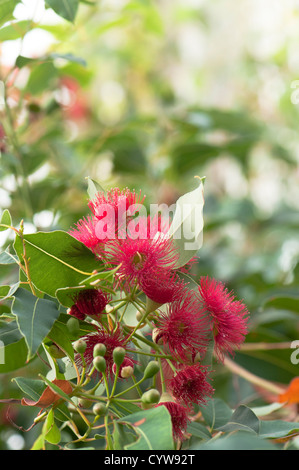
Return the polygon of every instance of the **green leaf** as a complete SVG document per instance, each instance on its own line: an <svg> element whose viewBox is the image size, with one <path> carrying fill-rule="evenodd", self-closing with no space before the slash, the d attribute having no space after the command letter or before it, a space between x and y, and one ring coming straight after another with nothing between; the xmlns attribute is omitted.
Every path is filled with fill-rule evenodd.
<svg viewBox="0 0 299 470"><path fill-rule="evenodd" d="M52 341L64 352L65 352L70 359L74 359L74 351L72 345L71 340L68 335L67 331L67 327L59 322L60 321L56 321L47 336Z"/></svg>
<svg viewBox="0 0 299 470"><path fill-rule="evenodd" d="M21 0L0 0L0 26L1 26L6 22L12 19L13 17L13 13L16 6L19 2Z"/></svg>
<svg viewBox="0 0 299 470"><path fill-rule="evenodd" d="M8 249L8 247L5 251L0 254L0 265L4 265L13 264L18 262L18 257L15 255L10 253Z"/></svg>
<svg viewBox="0 0 299 470"><path fill-rule="evenodd" d="M232 434L226 434L215 439L212 439L201 444L197 444L190 447L190 450L221 450L225 451L230 450L278 450L278 448L266 439L263 439L253 433L249 433L245 431L239 431Z"/></svg>
<svg viewBox="0 0 299 470"><path fill-rule="evenodd" d="M22 68L23 67L37 62L37 59L40 63L40 59L29 58L21 55L19 55L16 60L15 64L18 68Z"/></svg>
<svg viewBox="0 0 299 470"><path fill-rule="evenodd" d="M46 0L46 4L55 11L58 15L71 22L73 22L75 19L77 12L79 4L79 0Z"/></svg>
<svg viewBox="0 0 299 470"><path fill-rule="evenodd" d="M55 422L53 409L51 409L48 414L45 422L43 426L43 434L46 441L52 444L57 444L59 443L61 439L61 435L59 430Z"/></svg>
<svg viewBox="0 0 299 470"><path fill-rule="evenodd" d="M211 439L212 435L202 423L194 422L192 422L188 424L187 431L189 433L196 437L198 437L206 440Z"/></svg>
<svg viewBox="0 0 299 470"><path fill-rule="evenodd" d="M115 402L117 401L110 403L110 407L117 416L121 417L125 417L129 414L131 414L138 413L140 409L136 404L128 402Z"/></svg>
<svg viewBox="0 0 299 470"><path fill-rule="evenodd" d="M253 411L248 407L244 405L240 405L234 412L228 422L223 426L217 428L217 431L228 432L233 432L239 430L253 432L256 434L259 434L259 426L260 424L259 420Z"/></svg>
<svg viewBox="0 0 299 470"><path fill-rule="evenodd" d="M28 349L28 360L32 358L36 353L40 345L49 332L60 313L55 303L51 301L35 297L32 293L20 287L14 294L14 300L12 304L12 313L16 315L19 328L25 338Z"/></svg>
<svg viewBox="0 0 299 470"><path fill-rule="evenodd" d="M88 184L87 190L88 194L88 195L91 200L95 198L98 193L105 193L105 191L99 183L88 176L89 177L86 177Z"/></svg>
<svg viewBox="0 0 299 470"><path fill-rule="evenodd" d="M45 389L45 385L43 381L39 380L32 379L25 377L16 377L12 379L17 384L21 391L27 395L30 399L37 402Z"/></svg>
<svg viewBox="0 0 299 470"><path fill-rule="evenodd" d="M3 298L7 298L7 294L8 295L10 290L10 286L8 285L2 285L4 286L0 286L0 299Z"/></svg>
<svg viewBox="0 0 299 470"><path fill-rule="evenodd" d="M200 177L200 183L196 189L182 196L177 200L173 220L168 235L172 237L174 243L179 253L179 257L176 268L179 268L185 265L198 251L202 245L203 239L203 227L204 223L203 218L203 208L204 204L203 187L202 179Z"/></svg>
<svg viewBox="0 0 299 470"><path fill-rule="evenodd" d="M268 405L260 406L251 408L257 417L263 417L269 415L285 406L285 404L283 403L277 403L275 402Z"/></svg>
<svg viewBox="0 0 299 470"><path fill-rule="evenodd" d="M27 34L26 33L30 31L34 25L33 21L27 20L24 20L20 21L16 21L11 23L6 26L5 26L0 29L0 41L2 42L10 40L15 40L23 37Z"/></svg>
<svg viewBox="0 0 299 470"><path fill-rule="evenodd" d="M6 300L12 297L15 292L19 287L19 282L11 286L1 286L0 290L0 294L1 300L2 301Z"/></svg>
<svg viewBox="0 0 299 470"><path fill-rule="evenodd" d="M87 64L86 60L80 57L75 56L71 53L60 54L58 53L51 53L48 57L48 59L63 59L69 62L73 62L83 66L86 67L87 65Z"/></svg>
<svg viewBox="0 0 299 470"><path fill-rule="evenodd" d="M204 407L200 407L200 412L201 410L204 419L207 424L212 430L226 424L231 417L232 411L224 401L218 398L214 399L210 399Z"/></svg>
<svg viewBox="0 0 299 470"><path fill-rule="evenodd" d="M53 63L50 61L46 62L35 62L35 66L32 70L29 77L26 87L26 91L32 95L38 95L51 88L52 84L58 75L57 70Z"/></svg>
<svg viewBox="0 0 299 470"><path fill-rule="evenodd" d="M134 442L136 438L134 434L130 432L128 432L127 426L124 425L117 422L115 422L114 425L114 431L112 437L114 444L114 449L117 450L124 450L125 446L130 444Z"/></svg>
<svg viewBox="0 0 299 470"><path fill-rule="evenodd" d="M48 345L44 343L43 342L43 347L45 351L47 358L47 360L51 369L48 373L47 376L51 381L58 379L65 380L65 376L63 372L65 369L64 364L62 368L61 365L61 360L60 362L55 358L52 355Z"/></svg>
<svg viewBox="0 0 299 470"><path fill-rule="evenodd" d="M42 434L38 436L33 445L31 449L32 450L40 450L44 448L44 443L45 445L44 438L43 434Z"/></svg>
<svg viewBox="0 0 299 470"><path fill-rule="evenodd" d="M173 450L174 446L172 434L172 424L170 415L165 406L161 406L138 412L123 418L118 422L126 423L133 427L134 431L139 435L139 439L133 443L125 446L125 450Z"/></svg>
<svg viewBox="0 0 299 470"><path fill-rule="evenodd" d="M2 214L0 221L0 232L3 231L4 231L10 228L12 224L12 221L10 213L8 210L9 209L5 209Z"/></svg>
<svg viewBox="0 0 299 470"><path fill-rule="evenodd" d="M9 322L0 321L0 373L6 373L14 371L26 365L28 351L25 339L21 334L18 327L17 323L14 321Z"/></svg>
<svg viewBox="0 0 299 470"><path fill-rule="evenodd" d="M291 434L299 434L299 422L289 422L281 420L271 420L267 421L262 419L260 422L260 436L264 438L273 438L277 439L281 438L286 437Z"/></svg>
<svg viewBox="0 0 299 470"><path fill-rule="evenodd" d="M29 259L29 268L31 280L36 287L43 292L53 297L58 289L66 287L78 286L80 282L95 271L101 269L101 262L97 260L92 252L68 233L61 231L55 231L51 232L40 232L23 236L26 252L27 259ZM15 250L21 260L22 259L23 247L22 239L17 235L14 245Z"/></svg>
<svg viewBox="0 0 299 470"><path fill-rule="evenodd" d="M274 308L279 310L290 311L297 313L299 313L299 295L293 295L287 294L289 295L280 296L276 296L271 298L266 301L265 302L263 306L265 308Z"/></svg>

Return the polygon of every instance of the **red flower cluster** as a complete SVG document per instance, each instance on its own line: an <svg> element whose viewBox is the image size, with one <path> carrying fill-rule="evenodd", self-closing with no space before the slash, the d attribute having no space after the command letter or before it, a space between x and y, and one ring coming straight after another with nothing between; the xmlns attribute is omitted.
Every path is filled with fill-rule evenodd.
<svg viewBox="0 0 299 470"><path fill-rule="evenodd" d="M87 289L80 292L73 297L74 304L73 304L68 313L73 316L80 320L84 320L88 316L93 318L97 318L105 312L105 308L109 301L111 296L99 289Z"/></svg>
<svg viewBox="0 0 299 470"><path fill-rule="evenodd" d="M91 333L82 338L86 345L86 349L83 355L85 363L90 370L92 366L94 358L94 349L96 345L100 344L105 346L105 351L104 358L106 362L106 368L105 373L108 379L113 377L115 371L113 353L114 349L120 347L125 348L127 343L127 338L119 326L114 330L107 330L103 327L97 327L97 331L95 333ZM122 368L130 366L133 367L136 362L129 354L126 354L122 366ZM77 355L76 361L79 367L83 364L80 355Z"/></svg>
<svg viewBox="0 0 299 470"><path fill-rule="evenodd" d="M171 355L176 370L165 382L173 401L161 401L158 406L165 405L172 418L174 438L183 439L189 420L188 416L194 404L202 405L213 395L214 390L209 381L209 368L201 363L207 352L209 345L214 344L215 357L222 362L226 354L232 354L243 343L247 330L248 312L246 306L235 298L234 294L228 291L222 282L202 276L196 289L184 281L177 269L178 253L162 222L155 220L149 231L149 218L134 219L125 216L131 205L142 203L144 198L129 190L114 189L105 194L100 192L95 199L89 203L92 215L80 221L70 233L94 252L105 265L106 269L117 269L115 286L129 292L133 287L137 288L158 305L155 316L151 320L153 331L153 340L166 354ZM107 349L105 355L110 376L113 371L112 351L116 346L126 347L126 338L119 326L113 331L100 328L97 333L89 335L85 338L87 345L84 357L87 364L91 364L93 357L93 349L96 343L104 343ZM96 310L99 315L107 303L107 298L101 293L97 292L93 297L83 293L82 299L78 298L74 307L84 314ZM131 358L127 357L126 365L130 365ZM164 303L166 308L159 309ZM94 301L97 307L91 306ZM195 261L192 257L190 265ZM181 271L188 268L187 264Z"/></svg>

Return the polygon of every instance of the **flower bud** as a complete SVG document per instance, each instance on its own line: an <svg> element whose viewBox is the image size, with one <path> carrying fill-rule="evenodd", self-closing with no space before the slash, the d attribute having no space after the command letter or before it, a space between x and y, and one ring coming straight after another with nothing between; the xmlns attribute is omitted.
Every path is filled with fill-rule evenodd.
<svg viewBox="0 0 299 470"><path fill-rule="evenodd" d="M87 346L86 342L82 339L78 339L73 345L74 349L80 354L84 354L85 351Z"/></svg>
<svg viewBox="0 0 299 470"><path fill-rule="evenodd" d="M159 365L157 361L150 361L147 365L144 372L144 378L146 379L150 378L154 376L158 373L160 369Z"/></svg>
<svg viewBox="0 0 299 470"><path fill-rule="evenodd" d="M74 317L70 317L67 322L66 324L69 332L73 335L75 335L79 333L80 327L79 321L78 319Z"/></svg>
<svg viewBox="0 0 299 470"><path fill-rule="evenodd" d="M143 314L141 312L137 311L136 314L136 319L139 323L140 322L143 316Z"/></svg>
<svg viewBox="0 0 299 470"><path fill-rule="evenodd" d="M161 333L158 328L154 328L152 332L152 337L153 341L155 344L162 345L163 343L163 341Z"/></svg>
<svg viewBox="0 0 299 470"><path fill-rule="evenodd" d="M121 365L117 367L117 366L114 362L112 369L113 372L116 376L118 370L119 377L124 379L128 378L132 376L134 372L134 362L129 358L125 357ZM118 369L119 367L119 371Z"/></svg>
<svg viewBox="0 0 299 470"><path fill-rule="evenodd" d="M156 389L151 389L145 392L144 392L141 398L142 403L149 404L153 404L158 403L160 398L160 394L158 390Z"/></svg>
<svg viewBox="0 0 299 470"><path fill-rule="evenodd" d="M79 406L85 408L89 408L91 406L92 402L93 401L86 399L88 398L80 398L78 401Z"/></svg>
<svg viewBox="0 0 299 470"><path fill-rule="evenodd" d="M86 315L80 311L76 304L73 304L71 308L68 309L67 313L78 320L82 320L83 321L85 319Z"/></svg>
<svg viewBox="0 0 299 470"><path fill-rule="evenodd" d="M93 352L93 357L102 356L104 356L106 352L106 348L105 344L101 343L97 343L94 347Z"/></svg>
<svg viewBox="0 0 299 470"><path fill-rule="evenodd" d="M120 376L125 379L131 377L134 373L134 368L132 366L128 365L129 366L122 367L120 372Z"/></svg>
<svg viewBox="0 0 299 470"><path fill-rule="evenodd" d="M106 414L107 410L106 405L103 403L96 403L93 407L93 413L98 416L104 416Z"/></svg>
<svg viewBox="0 0 299 470"><path fill-rule="evenodd" d="M104 358L105 357L100 356L96 356L93 361L94 367L95 367L97 371L104 373L106 369L106 362Z"/></svg>
<svg viewBox="0 0 299 470"><path fill-rule="evenodd" d="M124 348L120 347L116 347L113 351L113 358L114 362L118 367L123 363L125 356L126 352Z"/></svg>

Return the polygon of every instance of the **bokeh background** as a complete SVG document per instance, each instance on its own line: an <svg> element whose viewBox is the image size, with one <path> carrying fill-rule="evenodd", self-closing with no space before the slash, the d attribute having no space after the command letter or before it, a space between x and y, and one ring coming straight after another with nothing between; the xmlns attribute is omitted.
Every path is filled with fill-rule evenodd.
<svg viewBox="0 0 299 470"><path fill-rule="evenodd" d="M243 349L235 357L236 362L258 376L278 383L287 384L298 374L298 365L292 364L290 342L299 339L298 307L299 251L299 147L298 143L299 103L299 1L295 0L158 0L109 0L81 2L74 22L66 21L45 5L43 0L24 0L16 3L12 18L0 18L1 141L0 176L0 210L9 209L16 227L24 220L25 231L68 229L80 218L87 214L87 176L99 181L106 189L115 186L141 189L149 203L174 203L178 197L196 187L195 175L205 176L204 242L199 254L199 262L193 269L194 278L208 274L226 283L247 305L251 313L250 330L246 343L287 344L284 348ZM233 406L241 402L260 400L271 401L271 397L261 396L248 382L232 376L224 367L218 367L214 378L217 395ZM0 405L0 448L21 448L28 445L26 436L7 422L5 407ZM0 376L0 395L5 398L17 393L11 378L25 371ZM33 415L13 407L18 425L29 426ZM1 283L6 284L16 275L8 266L0 266ZM1 232L0 244L3 250L12 242L11 232ZM0 304L1 314L9 310L9 302Z"/></svg>

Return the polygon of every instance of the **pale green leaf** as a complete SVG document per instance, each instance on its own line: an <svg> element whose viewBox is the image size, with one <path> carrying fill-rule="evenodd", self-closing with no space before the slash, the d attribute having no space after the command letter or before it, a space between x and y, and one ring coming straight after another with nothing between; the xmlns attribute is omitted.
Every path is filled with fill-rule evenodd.
<svg viewBox="0 0 299 470"><path fill-rule="evenodd" d="M71 22L73 22L75 19L77 12L79 4L79 0L46 0L46 4L55 11L58 15Z"/></svg>
<svg viewBox="0 0 299 470"><path fill-rule="evenodd" d="M202 245L203 241L203 228L204 224L203 215L204 198L203 191L203 180L200 178L200 183L196 189L180 197L176 202L173 220L169 230L168 234L173 240L179 254L179 258L176 267L179 268L183 266L195 256Z"/></svg>

